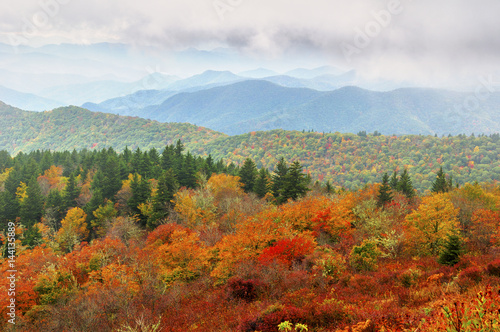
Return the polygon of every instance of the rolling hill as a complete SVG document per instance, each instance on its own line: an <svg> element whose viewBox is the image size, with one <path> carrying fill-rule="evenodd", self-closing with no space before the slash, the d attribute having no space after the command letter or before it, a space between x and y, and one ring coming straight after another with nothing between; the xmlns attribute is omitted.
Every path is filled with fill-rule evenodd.
<svg viewBox="0 0 500 332"><path fill-rule="evenodd" d="M344 186L348 188L358 188L367 183L379 182L383 173L407 167L416 187L423 191L429 188L440 166L459 183L482 181L500 180L500 136L496 134L489 136L466 136L440 137L417 135L394 136L307 132L282 130L260 131L234 136L229 136L201 127L179 123L162 123L137 118L98 113L75 107L60 108L49 112L28 112L0 103L0 150L6 150L10 153L28 152L38 149L49 149L57 151L77 149L99 149L111 147L119 151L125 147L146 149L153 148L159 149L180 139L193 154L203 156L210 154L216 159L223 158L227 163L232 162L240 164L248 157L252 158L258 166L273 169L280 157L290 161L299 161L314 180L329 181L336 186Z"/></svg>
<svg viewBox="0 0 500 332"><path fill-rule="evenodd" d="M122 150L127 146L132 149L139 147L144 148L150 148L154 147L160 149L166 145L175 143L179 139L183 140L188 148L195 150L197 146L205 144L214 139L225 135L205 128L183 123L161 123L138 118L120 116L102 113L96 113L74 106L58 108L47 112L28 112L10 106L0 102L0 150L5 150L13 154L37 150L53 150L57 151L112 147L118 150Z"/></svg>
<svg viewBox="0 0 500 332"><path fill-rule="evenodd" d="M497 111L500 105L500 92L491 93L473 112L463 106L470 94L443 90L414 88L399 89L387 92L370 91L355 87L347 87L325 92L302 88L287 88L262 80L250 80L199 91L179 93L169 98L161 104L142 108L128 114L165 122L186 122L193 123L232 135L236 135L258 130L284 129L289 130L312 130L324 132L338 132L378 131L385 134L427 134L494 133L500 131L500 113Z"/></svg>

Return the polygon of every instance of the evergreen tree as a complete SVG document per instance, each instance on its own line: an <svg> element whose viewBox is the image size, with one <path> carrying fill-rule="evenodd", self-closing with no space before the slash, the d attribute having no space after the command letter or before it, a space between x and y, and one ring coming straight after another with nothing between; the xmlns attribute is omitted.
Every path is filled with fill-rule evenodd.
<svg viewBox="0 0 500 332"><path fill-rule="evenodd" d="M158 152L155 148L152 148L149 152L149 154L148 154L151 166L151 170L150 177L156 179L158 179L162 172L161 171L161 161L160 156Z"/></svg>
<svg viewBox="0 0 500 332"><path fill-rule="evenodd" d="M184 151L184 146L180 139L178 140L177 141L174 150L176 157L178 158L182 156L182 152Z"/></svg>
<svg viewBox="0 0 500 332"><path fill-rule="evenodd" d="M382 183L379 189L379 192L377 198L377 205L382 208L386 204L392 201L391 187L389 184L389 177L387 173L384 173L382 180Z"/></svg>
<svg viewBox="0 0 500 332"><path fill-rule="evenodd" d="M175 156L174 146L170 145L169 145L167 146L166 146L162 153L160 162L161 166L161 168L165 171L170 169L174 169L176 165L175 162L176 157Z"/></svg>
<svg viewBox="0 0 500 332"><path fill-rule="evenodd" d="M120 166L118 158L114 155L110 155L106 160L103 166L102 173L103 177L102 180L102 184L100 188L104 198L107 199L112 199L121 187L122 183L120 175Z"/></svg>
<svg viewBox="0 0 500 332"><path fill-rule="evenodd" d="M151 216L148 221L148 225L151 229L158 225L159 222L167 218L170 210L172 206L172 200L174 199L174 195L177 191L179 186L176 178L174 173L172 169L163 172L158 181L157 189L156 194L152 201L152 212Z"/></svg>
<svg viewBox="0 0 500 332"><path fill-rule="evenodd" d="M254 185L254 191L257 195L259 198L263 198L269 191L269 181L270 177L269 173L267 169L261 168L258 173L258 175Z"/></svg>
<svg viewBox="0 0 500 332"><path fill-rule="evenodd" d="M40 222L43 212L43 207L44 203L43 198L40 187L35 177L32 177L28 183L28 186L26 190L26 197L21 205L20 211L21 223L27 227L30 227L36 223Z"/></svg>
<svg viewBox="0 0 500 332"><path fill-rule="evenodd" d="M298 161L294 161L291 165L286 174L282 189L281 194L278 200L278 204L285 203L289 199L295 200L305 195L309 189L307 185L309 181L306 175L302 171L302 167Z"/></svg>
<svg viewBox="0 0 500 332"><path fill-rule="evenodd" d="M452 266L458 263L460 259L462 252L462 245L459 236L452 234L454 235L449 235L446 243L444 249L440 255L439 260L440 264Z"/></svg>
<svg viewBox="0 0 500 332"><path fill-rule="evenodd" d="M257 176L258 171L256 166L253 160L249 158L247 158L242 166L239 171L240 180L243 185L243 187L244 191L248 193L254 191L254 187Z"/></svg>
<svg viewBox="0 0 500 332"><path fill-rule="evenodd" d="M90 228L91 222L90 224L91 221L94 217L93 212L97 210L100 206L104 204L104 198L102 192L98 189L94 189L92 192L92 196L89 202L85 205L83 209L87 215L87 219L86 219L89 232L93 230Z"/></svg>
<svg viewBox="0 0 500 332"><path fill-rule="evenodd" d="M140 210L139 205L146 202L150 198L151 192L150 186L148 181L144 178L140 178L138 174L135 173L131 182L130 187L131 185L132 196L127 203L127 204L134 214L138 215L140 219L142 225L145 226L146 224L146 218L142 215Z"/></svg>
<svg viewBox="0 0 500 332"><path fill-rule="evenodd" d="M444 174L443 170L441 166L440 169L437 174L435 180L432 185L431 191L435 193L443 193L447 192L451 189L452 185L447 181L445 173Z"/></svg>
<svg viewBox="0 0 500 332"><path fill-rule="evenodd" d="M50 151L45 151L40 162L41 173L42 172L43 172L51 167L54 163L52 155Z"/></svg>
<svg viewBox="0 0 500 332"><path fill-rule="evenodd" d="M329 193L334 193L334 189L329 180L328 180L325 185L325 189L326 193L331 194Z"/></svg>
<svg viewBox="0 0 500 332"><path fill-rule="evenodd" d="M286 176L288 172L288 167L283 157L278 161L278 162L275 168L275 169L274 173L272 177L272 181L271 192L274 197L278 203L282 201L283 199L281 198L283 189L284 187Z"/></svg>
<svg viewBox="0 0 500 332"><path fill-rule="evenodd" d="M24 231L23 236L21 240L22 245L24 245L31 249L43 243L42 239L42 235L41 235L37 226L31 225Z"/></svg>
<svg viewBox="0 0 500 332"><path fill-rule="evenodd" d="M20 173L14 169L9 175L6 180L4 184L4 191L0 193L1 200L0 201L0 217L4 227L8 221L15 221L19 213L20 204L16 196L16 191L20 183Z"/></svg>
<svg viewBox="0 0 500 332"><path fill-rule="evenodd" d="M190 188L196 188L196 175L195 160L189 151L183 159L183 163L179 170L177 177L180 187L184 186Z"/></svg>
<svg viewBox="0 0 500 332"><path fill-rule="evenodd" d="M65 187L62 199L63 199L63 205L64 209L67 209L71 207L75 207L76 205L76 199L79 197L80 193L80 188L77 186L76 181L74 174L71 174Z"/></svg>
<svg viewBox="0 0 500 332"><path fill-rule="evenodd" d="M399 182L396 170L394 170L389 182L390 187L394 190L397 190Z"/></svg>
<svg viewBox="0 0 500 332"><path fill-rule="evenodd" d="M122 157L126 164L130 163L132 158L132 153L128 147L127 145L123 151L122 156Z"/></svg>
<svg viewBox="0 0 500 332"><path fill-rule="evenodd" d="M1 150L0 153L0 172L2 172L7 168L8 168L12 167L13 163L12 157L10 155L7 151L3 150Z"/></svg>
<svg viewBox="0 0 500 332"><path fill-rule="evenodd" d="M64 202L63 197L59 191L60 190L54 189L49 192L49 193L46 200L45 207L46 214L50 213L51 217L58 221L62 220L64 216Z"/></svg>
<svg viewBox="0 0 500 332"><path fill-rule="evenodd" d="M204 161L202 169L207 176L208 177L210 177L213 173L217 173L217 171L212 157L210 153L207 158Z"/></svg>
<svg viewBox="0 0 500 332"><path fill-rule="evenodd" d="M400 181L399 181L397 189L402 193L409 199L411 199L415 196L415 192L413 187L412 182L409 176L407 169L405 168L400 177Z"/></svg>

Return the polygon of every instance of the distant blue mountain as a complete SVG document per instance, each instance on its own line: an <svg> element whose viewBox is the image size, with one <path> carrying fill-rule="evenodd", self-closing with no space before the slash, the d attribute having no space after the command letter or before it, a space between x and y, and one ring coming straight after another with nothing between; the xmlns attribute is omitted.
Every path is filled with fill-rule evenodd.
<svg viewBox="0 0 500 332"><path fill-rule="evenodd" d="M481 105L481 109L471 112L460 108L468 94L443 90L413 88L399 89L387 92L370 91L355 87L345 87L332 91L323 92L304 88L287 88L262 80L250 80L194 92L179 93L169 98L161 104L147 107L136 111L134 115L164 122L188 122L206 127L232 135L258 130L267 130L280 128L290 130L303 130L354 132L365 130L371 132L376 130L385 134L428 134L491 133L500 131L500 93L494 93Z"/></svg>
<svg viewBox="0 0 500 332"><path fill-rule="evenodd" d="M50 110L64 105L63 103L53 100L41 97L33 94L20 92L15 90L4 87L0 85L0 100L8 104L21 109L26 110L37 111L41 111Z"/></svg>

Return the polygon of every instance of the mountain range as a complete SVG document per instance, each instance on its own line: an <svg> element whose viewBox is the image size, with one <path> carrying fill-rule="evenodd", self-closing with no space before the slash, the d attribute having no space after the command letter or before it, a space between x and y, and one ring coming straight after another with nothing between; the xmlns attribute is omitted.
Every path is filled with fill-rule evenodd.
<svg viewBox="0 0 500 332"><path fill-rule="evenodd" d="M332 91L321 91L305 88L289 88L263 80L252 79L196 91L176 93L172 91L150 91L141 95L137 94L98 104L83 104L90 110L142 117L163 122L185 122L201 125L231 135L236 135L258 130L284 129L289 130L313 130L323 132L343 132L376 131L386 134L434 134L441 135L467 133L492 133L500 131L500 114L497 110L500 105L500 93L494 91L473 111L464 106L465 102L472 95L464 92L457 92L435 89L413 88L403 88L384 92L367 90L352 86L343 87ZM162 98L166 98L162 103L158 104Z"/></svg>

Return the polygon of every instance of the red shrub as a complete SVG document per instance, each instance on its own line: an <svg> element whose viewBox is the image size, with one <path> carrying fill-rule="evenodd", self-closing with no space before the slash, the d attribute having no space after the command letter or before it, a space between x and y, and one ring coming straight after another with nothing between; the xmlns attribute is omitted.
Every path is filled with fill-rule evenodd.
<svg viewBox="0 0 500 332"><path fill-rule="evenodd" d="M258 289L262 284L260 281L251 279L249 280L244 280L240 278L235 277L230 279L227 286L229 297L235 299L239 299L243 300L247 302L251 302L257 298L258 293Z"/></svg>
<svg viewBox="0 0 500 332"><path fill-rule="evenodd" d="M314 243L306 239L302 238L294 238L292 239L285 239L278 241L272 246L265 249L259 257L259 262L264 265L268 265L274 261L278 261L290 267L294 262L301 262L305 257L305 255L313 253L314 247Z"/></svg>
<svg viewBox="0 0 500 332"><path fill-rule="evenodd" d="M487 269L488 273L495 276L500 277L500 259L497 259L492 262L488 264Z"/></svg>
<svg viewBox="0 0 500 332"><path fill-rule="evenodd" d="M288 321L294 324L298 323L302 323L307 315L306 311L292 306L285 306L277 311L263 315L259 320L260 321L256 324L257 328L256 331L267 332L275 332L277 329L277 327L281 322Z"/></svg>
<svg viewBox="0 0 500 332"><path fill-rule="evenodd" d="M483 269L480 268L475 266L473 266L465 269L460 272L458 276L458 282L460 286L465 287L469 287L474 285L478 283L482 280L483 276Z"/></svg>

